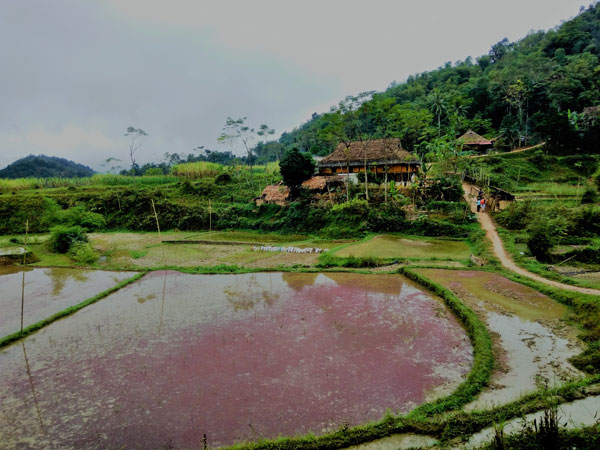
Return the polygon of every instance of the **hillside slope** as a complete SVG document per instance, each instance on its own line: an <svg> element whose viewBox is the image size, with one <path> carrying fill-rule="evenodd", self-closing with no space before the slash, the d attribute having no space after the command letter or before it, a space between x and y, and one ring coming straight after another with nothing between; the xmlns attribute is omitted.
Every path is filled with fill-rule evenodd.
<svg viewBox="0 0 600 450"><path fill-rule="evenodd" d="M600 147L600 119L597 108L593 114L589 108L600 106L600 4L596 2L576 17L551 30L533 32L521 40L512 43L505 39L493 45L487 55L446 64L436 70L411 76L403 83L393 82L385 91L365 96L348 97L329 113L314 114L310 120L289 133L284 133L277 144L288 148L296 146L305 151L320 155L328 154L338 142L348 139L399 137L405 148L423 155L458 151L457 138L470 128L487 137L500 137L499 146L507 149L543 141L547 141L556 152L563 153L580 149L585 153L596 153Z"/></svg>
<svg viewBox="0 0 600 450"><path fill-rule="evenodd" d="M30 155L12 163L0 171L0 178L26 178L30 177L41 178L46 178L57 177L62 178L85 177L93 175L95 171L88 167L63 158L40 155Z"/></svg>

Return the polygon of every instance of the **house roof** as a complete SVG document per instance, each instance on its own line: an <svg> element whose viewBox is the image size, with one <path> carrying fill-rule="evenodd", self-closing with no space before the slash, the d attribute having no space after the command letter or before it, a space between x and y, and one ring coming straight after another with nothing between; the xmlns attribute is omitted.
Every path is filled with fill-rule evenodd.
<svg viewBox="0 0 600 450"><path fill-rule="evenodd" d="M469 129L467 132L457 139L465 145L492 145L493 141L485 138L474 132L473 130Z"/></svg>
<svg viewBox="0 0 600 450"><path fill-rule="evenodd" d="M321 160L318 167L324 167L339 166L340 164L359 165L364 164L365 154L365 150L367 163L393 164L396 163L409 163L418 164L419 160L402 147L399 139L376 139L378 140L358 141L351 142L348 147L344 144L340 143L333 152Z"/></svg>
<svg viewBox="0 0 600 450"><path fill-rule="evenodd" d="M314 176L308 180L304 181L302 184L303 187L310 190L321 190L326 189L327 183L342 182L344 181L344 178L339 176Z"/></svg>
<svg viewBox="0 0 600 450"><path fill-rule="evenodd" d="M288 199L289 195L289 188L281 183L278 184L266 186L263 191L261 196L264 201L271 203L284 203Z"/></svg>

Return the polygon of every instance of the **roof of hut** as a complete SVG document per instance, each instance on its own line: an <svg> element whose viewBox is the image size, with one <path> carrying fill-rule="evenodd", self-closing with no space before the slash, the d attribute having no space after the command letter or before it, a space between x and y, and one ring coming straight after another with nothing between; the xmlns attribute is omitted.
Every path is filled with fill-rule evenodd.
<svg viewBox="0 0 600 450"><path fill-rule="evenodd" d="M492 145L493 141L485 138L474 132L474 131L470 129L457 140L461 141L465 145Z"/></svg>
<svg viewBox="0 0 600 450"><path fill-rule="evenodd" d="M305 188L311 190L324 190L328 184L326 183L343 182L345 178L338 176L321 176L317 175L303 182L302 185Z"/></svg>
<svg viewBox="0 0 600 450"><path fill-rule="evenodd" d="M263 191L261 196L264 201L270 203L284 203L287 201L290 192L288 187L280 183L276 185L269 185L265 187Z"/></svg>
<svg viewBox="0 0 600 450"><path fill-rule="evenodd" d="M344 143L340 143L333 152L321 160L319 167L334 166L340 165L340 163L353 165L358 164L364 164L365 154L368 163L386 163L390 164L399 163L419 163L418 159L406 150L402 148L400 139L376 139L378 140L358 141L351 142L347 147Z"/></svg>

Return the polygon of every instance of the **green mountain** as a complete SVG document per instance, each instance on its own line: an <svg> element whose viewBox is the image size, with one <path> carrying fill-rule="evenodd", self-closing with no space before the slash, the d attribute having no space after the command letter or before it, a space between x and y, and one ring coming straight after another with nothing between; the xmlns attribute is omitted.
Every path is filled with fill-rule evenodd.
<svg viewBox="0 0 600 450"><path fill-rule="evenodd" d="M435 70L411 76L403 83L392 83L385 91L348 97L329 113L315 114L310 120L288 133L284 133L275 145L294 147L318 155L328 154L338 142L348 139L399 137L405 148L423 155L457 150L456 138L470 129L487 137L500 137L499 145L509 149L546 140L558 152L578 151L596 153L600 147L600 117L598 106L600 102L600 4L596 2L576 17L551 30L534 32L515 43L505 39L491 46L489 53L474 59L470 57L453 64L449 62Z"/></svg>
<svg viewBox="0 0 600 450"><path fill-rule="evenodd" d="M58 177L62 178L85 177L93 175L95 171L88 167L63 158L40 155L30 155L12 163L0 171L0 178L25 178L30 177L43 178Z"/></svg>

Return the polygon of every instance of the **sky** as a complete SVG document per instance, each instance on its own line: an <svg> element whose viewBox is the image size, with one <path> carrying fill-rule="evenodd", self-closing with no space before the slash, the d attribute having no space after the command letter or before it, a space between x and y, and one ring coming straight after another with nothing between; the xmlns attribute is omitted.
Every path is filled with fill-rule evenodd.
<svg viewBox="0 0 600 450"><path fill-rule="evenodd" d="M245 117L252 128L265 123L277 131L275 137L307 121L314 112L325 112L345 96L372 90L382 91L393 81L403 82L409 75L437 68L443 64L486 54L491 46L505 37L514 42L533 30L549 29L576 15L585 3L580 0L300 0L214 0L0 0L0 168L31 153L65 157L103 172L116 165L129 166L128 138L124 135L128 126L144 129L148 134L136 155L137 163L159 162L165 153L190 153L199 146L222 151L235 150L217 141L227 118ZM105 163L108 158L118 158L121 162Z"/></svg>

